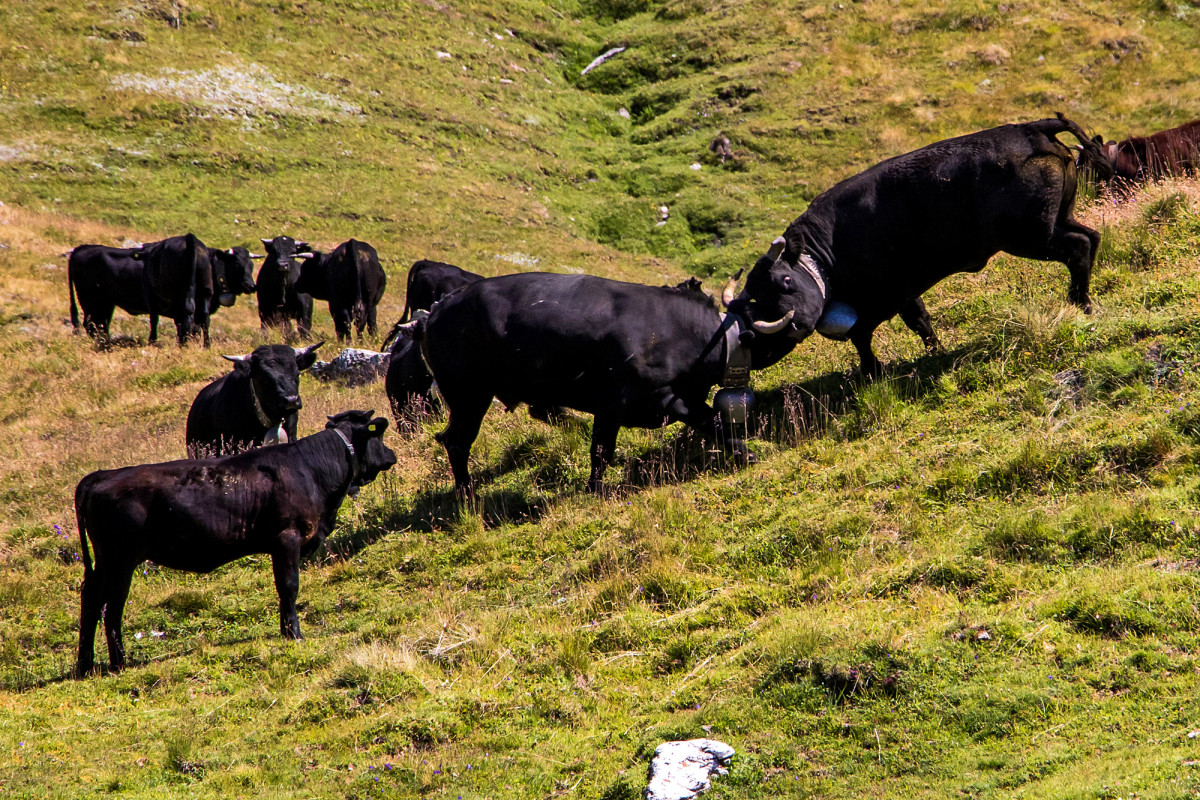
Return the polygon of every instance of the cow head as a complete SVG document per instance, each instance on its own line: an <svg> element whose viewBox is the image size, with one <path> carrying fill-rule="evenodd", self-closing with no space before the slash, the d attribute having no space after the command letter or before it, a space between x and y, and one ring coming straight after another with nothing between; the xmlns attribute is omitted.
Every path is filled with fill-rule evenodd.
<svg viewBox="0 0 1200 800"><path fill-rule="evenodd" d="M224 355L226 359L235 363L235 371L245 373L249 378L256 413L259 417L259 422L268 427L278 424L301 409L302 404L299 392L299 373L313 364L316 358L316 350L324 342L319 342L306 348L295 348L284 345L265 345L257 348L249 355L236 356Z"/></svg>
<svg viewBox="0 0 1200 800"><path fill-rule="evenodd" d="M209 253L213 271L214 286L221 306L232 306L237 295L253 293L256 288L253 276L254 265L251 259L262 256L256 256L243 247L236 247L225 250L210 249Z"/></svg>
<svg viewBox="0 0 1200 800"><path fill-rule="evenodd" d="M328 417L326 429L334 428L340 431L350 443L354 451L357 470L351 482L349 494L355 495L360 487L370 483L382 472L397 464L397 458L394 452L383 443L382 438L388 426L388 421L382 417L372 418L373 411L351 410Z"/></svg>
<svg viewBox="0 0 1200 800"><path fill-rule="evenodd" d="M307 257L310 249L308 243L298 242L289 236L278 236L273 239L260 239L266 248L262 270L274 270L288 277L289 283L294 283L298 275L298 263L295 259Z"/></svg>
<svg viewBox="0 0 1200 800"><path fill-rule="evenodd" d="M747 277L745 287L739 294L735 294L740 271L729 281L722 295L723 302L730 311L748 319L756 333L768 335L781 334L800 342L812 333L825 305L825 290L815 264L808 255L786 253L786 242L781 236L773 242L767 254L759 258Z"/></svg>

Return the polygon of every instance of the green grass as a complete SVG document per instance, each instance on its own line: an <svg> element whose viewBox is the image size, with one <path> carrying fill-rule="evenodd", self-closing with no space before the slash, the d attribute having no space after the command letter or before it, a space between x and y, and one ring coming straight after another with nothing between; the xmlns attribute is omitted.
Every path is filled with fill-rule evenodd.
<svg viewBox="0 0 1200 800"><path fill-rule="evenodd" d="M738 472L681 429L622 432L608 498L586 496L588 419L552 426L494 411L473 451L473 470L486 477L477 510L457 510L435 420L406 439L388 434L401 463L343 508L337 532L301 574L302 643L280 640L269 559L255 556L199 577L147 565L135 577L126 624L130 669L73 681L80 573L71 491L91 469L182 457L184 414L200 386L227 369L218 357L267 342L246 300L213 317L213 350L145 346L146 321L117 313L113 331L129 343L101 353L66 325L65 252L77 243L147 240L192 229L212 246L248 245L283 232L326 247L353 236L376 245L390 279L381 319L399 316L406 266L433 257L487 274L544 268L665 284L697 274L710 290L754 259L823 188L881 159L947 136L1061 111L1109 139L1179 125L1200 107L1199 11L1187 4L1094 0L1052 7L953 0L947 4L570 0L551 3L187 2L173 28L171 3L11 3L0 19L0 446L0 788L9 797L640 797L652 749L665 739L713 735L739 752L710 797L906 797L1185 798L1200 792L1198 693L1200 494L1200 187L1185 181L1154 188L1120 204L1091 190L1083 218L1103 232L1090 316L1065 305L1066 269L1000 256L981 274L950 278L926 296L946 354L931 357L897 320L876 336L887 379L863 385L850 346L816 339L756 378L759 465ZM380 385L341 390L303 378L302 433L344 407L387 407ZM203 74L221 66L246 92L203 99ZM722 164L706 147L722 132L736 153ZM614 45L628 49L582 77L579 70ZM318 302L317 333L332 341L332 320Z"/></svg>

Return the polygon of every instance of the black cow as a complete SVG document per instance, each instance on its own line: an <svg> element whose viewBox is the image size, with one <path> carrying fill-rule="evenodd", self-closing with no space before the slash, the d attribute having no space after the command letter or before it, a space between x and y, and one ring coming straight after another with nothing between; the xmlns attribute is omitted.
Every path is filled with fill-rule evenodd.
<svg viewBox="0 0 1200 800"><path fill-rule="evenodd" d="M68 275L72 325L78 331L81 326L79 307L83 310L82 326L89 335L102 341L108 341L113 312L117 306L133 316L151 314L151 304L148 298L145 270L146 258L166 242L154 242L135 248L116 248L99 245L81 245L71 252L68 262ZM244 248L237 247L226 250L206 248L207 260L200 268L211 273L211 277L200 275L200 285L211 284L215 289L209 302L197 307L193 322L204 331L207 327L209 315L223 306L233 305L237 295L254 291L252 258L256 258ZM150 341L157 340L157 313L152 315Z"/></svg>
<svg viewBox="0 0 1200 800"><path fill-rule="evenodd" d="M233 370L210 383L198 393L189 411L186 426L186 443L189 457L195 458L230 454L267 444L295 441L298 412L302 406L299 390L299 373L314 364L321 342L302 349L283 345L260 346L249 355L223 356L234 363Z"/></svg>
<svg viewBox="0 0 1200 800"><path fill-rule="evenodd" d="M294 321L300 336L306 338L310 335L313 307L313 297L296 291L296 283L300 276L300 266L297 256L311 252L309 245L286 236L278 236L271 240L261 239L266 248L266 254L256 280L256 290L261 327L264 331L270 326L280 326L288 336Z"/></svg>
<svg viewBox="0 0 1200 800"><path fill-rule="evenodd" d="M176 461L97 471L85 476L76 487L75 504L84 566L77 673L81 677L93 669L95 628L103 614L111 669L126 665L121 626L132 574L145 559L173 569L204 573L244 556L259 553L271 555L280 608L280 629L283 637L301 639L296 603L300 559L320 547L332 529L344 497L396 463L396 456L381 440L388 423L381 417L364 424L356 418L342 418L327 429L293 443L218 458Z"/></svg>
<svg viewBox="0 0 1200 800"><path fill-rule="evenodd" d="M418 260L411 266L407 276L405 306L399 323L410 322L412 312L419 309L429 310L438 300L456 290L482 279L482 276L447 263L429 260Z"/></svg>
<svg viewBox="0 0 1200 800"><path fill-rule="evenodd" d="M150 342L156 339L159 315L170 317L176 325L178 343L182 346L198 327L204 346L209 347L209 317L214 292L213 275L207 247L192 233L182 236L172 237L142 248L133 254L133 258L144 261L143 281L150 317Z"/></svg>
<svg viewBox="0 0 1200 800"><path fill-rule="evenodd" d="M764 368L784 357L798 341L790 322L804 296L796 286L762 284L741 301L741 318L724 320L709 297L688 284L677 287L653 287L580 275L529 273L483 279L441 300L425 318L412 325L449 412L449 424L437 437L445 445L459 494L472 494L467 455L494 396L510 408L521 402L546 409L561 406L593 413L589 490L600 490L605 466L612 457L620 426L655 428L674 421L683 421L714 441L717 437L714 412L707 402L709 390L723 379L729 357L742 354L749 368ZM745 443L733 439L722 444L744 457ZM727 336L726 328L736 322L742 334Z"/></svg>
<svg viewBox="0 0 1200 800"><path fill-rule="evenodd" d="M94 244L84 244L73 249L68 260L68 274L71 320L76 332L81 328L79 309L82 308L82 326L90 337L104 341L109 340L112 315L117 307L134 316L148 314L150 310L146 299L143 279L144 263L133 256L140 248L117 248Z"/></svg>
<svg viewBox="0 0 1200 800"><path fill-rule="evenodd" d="M386 277L374 248L368 244L350 238L328 254L316 252L299 254L297 258L305 259L295 284L295 291L328 302L339 342L350 339L351 320L361 341L364 327L373 338L377 333L377 307L386 289Z"/></svg>
<svg viewBox="0 0 1200 800"><path fill-rule="evenodd" d="M954 272L982 270L991 256L1002 251L1024 258L1063 261L1071 274L1068 300L1090 312L1089 280L1101 236L1072 217L1078 177L1075 153L1054 136L1068 132L1082 142L1081 164L1090 164L1104 178L1112 169L1096 141L1089 140L1082 127L1061 117L1007 125L939 142L882 162L824 192L785 230L780 265L754 269L745 283L751 295L767 282L799 278L807 288L808 300L790 323L801 338L815 330L835 339L849 338L857 349L865 375L879 375L883 367L870 348L875 327L898 313L932 351L940 347L920 295Z"/></svg>
<svg viewBox="0 0 1200 800"><path fill-rule="evenodd" d="M428 260L418 260L411 266L407 276L405 305L401 318L393 327L385 339L381 349L391 353L385 386L393 412L399 425L414 411L419 414L432 409L437 403L432 390L433 379L426 368L411 331L403 329L417 311L427 311L442 298L459 289L483 279L481 275L464 270L451 264Z"/></svg>

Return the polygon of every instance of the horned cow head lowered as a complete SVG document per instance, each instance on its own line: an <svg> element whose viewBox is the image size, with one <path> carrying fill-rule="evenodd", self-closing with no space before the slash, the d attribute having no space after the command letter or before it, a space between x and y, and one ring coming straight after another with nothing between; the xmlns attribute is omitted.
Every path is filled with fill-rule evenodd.
<svg viewBox="0 0 1200 800"><path fill-rule="evenodd" d="M736 294L737 283L742 274L741 270L730 279L722 294L722 301L729 310L749 320L753 331L762 334L784 333L794 341L801 341L813 332L824 308L825 296L824 282L815 266L802 258L793 264L786 259L785 240L781 236L774 241L766 254L758 259L747 278L745 288Z"/></svg>

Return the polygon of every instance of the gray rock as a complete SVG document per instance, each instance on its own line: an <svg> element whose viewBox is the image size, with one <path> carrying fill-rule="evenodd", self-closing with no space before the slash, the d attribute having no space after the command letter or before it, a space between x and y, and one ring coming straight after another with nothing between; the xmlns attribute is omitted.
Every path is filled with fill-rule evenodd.
<svg viewBox="0 0 1200 800"><path fill-rule="evenodd" d="M317 361L310 368L308 372L318 379L327 382L342 381L348 386L360 385L378 380L386 374L391 354L361 349L349 348L344 350L329 362Z"/></svg>
<svg viewBox="0 0 1200 800"><path fill-rule="evenodd" d="M665 742L656 748L650 767L650 781L644 793L645 800L688 800L711 787L710 774L726 774L726 768L735 753L734 748L722 742L711 739L696 739L687 741Z"/></svg>

